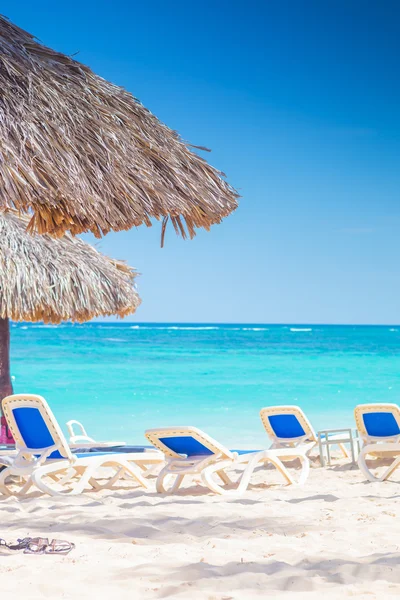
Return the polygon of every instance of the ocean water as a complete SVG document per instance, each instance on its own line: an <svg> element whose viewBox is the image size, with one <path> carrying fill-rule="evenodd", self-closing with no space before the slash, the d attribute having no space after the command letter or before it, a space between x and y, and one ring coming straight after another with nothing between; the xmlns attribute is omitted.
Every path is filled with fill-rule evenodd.
<svg viewBox="0 0 400 600"><path fill-rule="evenodd" d="M47 399L61 424L73 418L83 422L89 434L99 440L110 439L144 443L143 431L147 428L172 425L196 425L230 446L254 448L265 446L266 439L259 417L260 407L277 404L299 404L307 414L316 429L354 426L352 408L359 402L400 402L400 326L349 326L136 324L123 322L51 326L36 324L12 324L11 355L15 392L39 393Z"/></svg>

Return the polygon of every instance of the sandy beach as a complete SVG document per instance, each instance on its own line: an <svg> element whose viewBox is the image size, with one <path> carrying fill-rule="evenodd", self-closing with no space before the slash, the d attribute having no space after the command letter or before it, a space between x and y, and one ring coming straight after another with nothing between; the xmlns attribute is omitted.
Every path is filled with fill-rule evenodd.
<svg viewBox="0 0 400 600"><path fill-rule="evenodd" d="M336 460L333 466L322 469L315 462L307 482L303 487L281 487L279 475L273 470L261 470L255 474L251 488L243 496L218 497L197 485L183 490L178 495L164 496L127 487L68 498L50 498L33 493L29 499L0 498L2 520L0 536L10 541L27 535L72 540L77 548L67 556L26 555L2 549L0 570L2 594L14 594L17 580L23 585L24 595L30 599L47 598L104 598L113 596L123 600L134 598L146 600L173 598L208 600L239 600L255 598L336 598L340 597L366 599L398 596L400 591L400 574L397 566L400 559L400 544L396 534L400 512L399 479L379 484L366 483L361 472L344 461Z"/></svg>
<svg viewBox="0 0 400 600"><path fill-rule="evenodd" d="M400 351L399 200L400 134L399 111L400 2L113 2L38 2L4 0L0 9L0 248L0 600L276 600L400 599ZM384 457L387 481L377 483L366 460ZM67 541L66 553L55 540Z"/></svg>

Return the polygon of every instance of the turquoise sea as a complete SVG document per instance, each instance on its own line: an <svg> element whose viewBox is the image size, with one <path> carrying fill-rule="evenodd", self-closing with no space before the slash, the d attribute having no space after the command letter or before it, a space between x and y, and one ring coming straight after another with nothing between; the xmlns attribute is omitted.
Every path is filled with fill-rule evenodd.
<svg viewBox="0 0 400 600"><path fill-rule="evenodd" d="M305 410L316 429L353 425L352 409L358 402L400 402L400 326L242 325L98 323L79 325L48 326L37 324L12 324L11 358L15 392L40 393L46 398L62 424L73 418L83 421L89 434L99 440L111 439L143 444L144 429L159 426L191 424L202 428L228 445L262 447L266 440L258 414L261 407L274 404L298 404Z"/></svg>

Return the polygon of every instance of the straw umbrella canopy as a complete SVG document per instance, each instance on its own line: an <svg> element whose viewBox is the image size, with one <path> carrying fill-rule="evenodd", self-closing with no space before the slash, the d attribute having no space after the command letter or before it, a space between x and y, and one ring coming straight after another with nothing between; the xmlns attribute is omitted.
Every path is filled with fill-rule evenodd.
<svg viewBox="0 0 400 600"><path fill-rule="evenodd" d="M134 286L135 271L123 262L114 260L101 254L91 246L79 239L67 234L62 238L56 239L48 235L30 235L26 229L29 218L21 218L10 212L0 214L0 400L12 392L9 365L9 319L16 321L42 321L56 324L66 320L84 322L96 317L116 314L122 317L135 311L141 302Z"/></svg>
<svg viewBox="0 0 400 600"><path fill-rule="evenodd" d="M12 207L24 212L33 211L30 228L39 232L61 235L68 230L74 234L91 230L96 236L145 224L150 227L152 218L164 221L162 231L164 236L166 221L170 218L178 234L195 236L195 228L207 228L220 221L237 207L237 193L221 176L219 172L188 147L175 132L162 123L126 90L112 84L93 73L89 68L67 56L41 45L33 36L0 16L0 210Z"/></svg>

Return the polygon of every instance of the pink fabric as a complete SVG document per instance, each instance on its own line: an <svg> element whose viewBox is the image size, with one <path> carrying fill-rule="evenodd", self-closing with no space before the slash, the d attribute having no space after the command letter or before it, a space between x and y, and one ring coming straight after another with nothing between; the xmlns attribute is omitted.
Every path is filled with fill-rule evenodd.
<svg viewBox="0 0 400 600"><path fill-rule="evenodd" d="M10 430L9 431L5 417L1 417L0 439L0 444L15 444L15 440L14 440Z"/></svg>

